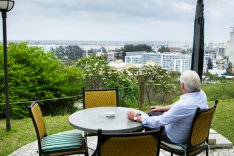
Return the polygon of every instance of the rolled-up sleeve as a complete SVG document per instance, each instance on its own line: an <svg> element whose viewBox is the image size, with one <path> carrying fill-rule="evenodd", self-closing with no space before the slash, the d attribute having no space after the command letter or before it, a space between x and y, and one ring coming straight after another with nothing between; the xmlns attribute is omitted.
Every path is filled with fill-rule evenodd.
<svg viewBox="0 0 234 156"><path fill-rule="evenodd" d="M144 116L142 118L142 124L146 127L154 128L158 128L162 125L164 125L164 124L160 122L160 120L161 116L154 116L150 117Z"/></svg>
<svg viewBox="0 0 234 156"><path fill-rule="evenodd" d="M185 117L186 117L187 113L186 112L185 114L186 110L180 109L178 109L178 107L171 106L174 108L166 112L161 115L158 116L142 117L142 123L145 127L156 128L160 128L158 127L163 126L177 121Z"/></svg>

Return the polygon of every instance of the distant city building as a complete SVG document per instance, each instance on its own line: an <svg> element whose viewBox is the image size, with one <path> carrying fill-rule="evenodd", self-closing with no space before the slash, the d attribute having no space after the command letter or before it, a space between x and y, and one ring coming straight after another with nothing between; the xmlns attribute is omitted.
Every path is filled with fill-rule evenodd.
<svg viewBox="0 0 234 156"><path fill-rule="evenodd" d="M216 58L218 59L222 59L225 55L225 48L220 47L216 47L218 48L215 48Z"/></svg>
<svg viewBox="0 0 234 156"><path fill-rule="evenodd" d="M83 57L88 57L88 50L85 50L85 56Z"/></svg>
<svg viewBox="0 0 234 156"><path fill-rule="evenodd" d="M191 68L191 54L173 53L169 52L159 53L151 53L153 52L147 53L146 52L142 53L143 52L137 53L136 51L136 55L132 55L133 53L131 55L125 56L125 63L132 64L155 64L161 66L161 67L170 71L176 71L181 73L186 70L190 70ZM209 58L214 66L215 62L215 54L211 54L207 53L209 54L204 54L204 61L203 70L204 72L207 71L207 66Z"/></svg>
<svg viewBox="0 0 234 156"><path fill-rule="evenodd" d="M176 71L181 73L186 70L189 70L191 67L191 55L187 54L175 53L161 53L157 54L157 55L159 59L160 57L160 61L158 58L156 63L165 69L166 69L170 71ZM159 61L161 62L158 62Z"/></svg>
<svg viewBox="0 0 234 156"><path fill-rule="evenodd" d="M217 43L215 44L215 48L210 52L208 53L213 53L215 57L214 67L221 70L225 70L227 68L229 59L228 55L230 42L229 41L226 43Z"/></svg>
<svg viewBox="0 0 234 156"><path fill-rule="evenodd" d="M134 53L138 55L125 56L125 63L137 64L141 63L142 64L153 63L158 65L167 70L172 71L182 72L191 68L191 55L178 53L151 53L153 52L149 53L144 52L139 55L141 53Z"/></svg>
<svg viewBox="0 0 234 156"><path fill-rule="evenodd" d="M160 65L160 60L159 59L161 58L157 57L157 53L151 53L153 52L149 53L143 53L142 55L143 59L142 63L145 64L150 63L154 63Z"/></svg>
<svg viewBox="0 0 234 156"><path fill-rule="evenodd" d="M210 59L213 66L214 66L216 62L215 61L215 54L211 54L207 53L205 55L204 53L203 66L203 72L207 71L208 60Z"/></svg>
<svg viewBox="0 0 234 156"><path fill-rule="evenodd" d="M143 51L137 51L135 52L126 52L125 61L125 63L139 64L143 64L143 54L147 52Z"/></svg>
<svg viewBox="0 0 234 156"><path fill-rule="evenodd" d="M232 62L232 66L234 67L234 27L233 26L233 31L231 32L230 33L230 41L228 54L229 58L229 61Z"/></svg>
<svg viewBox="0 0 234 156"><path fill-rule="evenodd" d="M168 47L169 51L172 52L180 52L184 49L177 47Z"/></svg>
<svg viewBox="0 0 234 156"><path fill-rule="evenodd" d="M146 51L136 51L132 52L126 52L126 56L130 56L141 55L144 53L146 53Z"/></svg>
<svg viewBox="0 0 234 156"><path fill-rule="evenodd" d="M132 55L130 56L125 56L125 63L140 64L138 63L143 64L143 56L141 55Z"/></svg>
<svg viewBox="0 0 234 156"><path fill-rule="evenodd" d="M115 52L113 51L108 51L107 54L107 58L108 62L114 62L115 60Z"/></svg>

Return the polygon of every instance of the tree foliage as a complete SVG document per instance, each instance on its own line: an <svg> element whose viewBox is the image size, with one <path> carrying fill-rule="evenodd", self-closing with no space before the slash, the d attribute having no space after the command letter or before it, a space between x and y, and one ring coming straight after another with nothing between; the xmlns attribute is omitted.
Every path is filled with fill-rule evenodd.
<svg viewBox="0 0 234 156"><path fill-rule="evenodd" d="M64 68L59 62L53 53L45 53L43 49L38 47L32 47L27 45L27 43L11 43L8 47L8 61L9 83L9 87L10 103L22 101L31 101L36 99L34 98L43 99L48 99L62 97L70 95L76 95L79 91L79 82L78 78L80 75L77 69L71 67L69 68ZM28 114L27 109L22 105L29 105L28 103L26 104L12 105L12 113L13 117L22 117ZM53 111L55 102L51 101L49 106L48 104L44 110L45 114L50 113L58 113L55 111ZM4 104L4 93L3 91L4 87L3 83L0 84L2 92L0 96L0 102ZM64 105L65 101L61 102L57 101L56 105ZM3 81L3 74L0 74L0 79L2 83ZM66 108L59 110L65 114ZM4 116L4 112L0 112L0 116ZM1 65L0 69L3 73L3 68ZM0 48L2 51L2 46ZM66 109L71 109L66 106L68 108ZM1 59L0 63L2 63Z"/></svg>
<svg viewBox="0 0 234 156"><path fill-rule="evenodd" d="M150 46L146 44L137 44L139 45L127 44L129 45L125 45L123 49L122 50L122 51L127 52L141 51L152 52L152 50L151 46Z"/></svg>
<svg viewBox="0 0 234 156"><path fill-rule="evenodd" d="M101 47L101 51L103 54L103 56L106 60L108 57L107 51L105 47Z"/></svg>
<svg viewBox="0 0 234 156"><path fill-rule="evenodd" d="M146 44L140 44L136 45L130 44L125 45L120 51L121 52L123 53L121 54L117 55L122 57L120 58L123 58L123 61L126 55L126 52L131 52L140 51L151 52L153 51L151 46L150 46Z"/></svg>
<svg viewBox="0 0 234 156"><path fill-rule="evenodd" d="M166 52L170 52L170 49L166 46L161 46L158 50L158 52L162 52L160 53Z"/></svg>
<svg viewBox="0 0 234 156"><path fill-rule="evenodd" d="M229 61L228 66L226 70L226 73L229 74L233 73L232 72L232 62L230 62Z"/></svg>
<svg viewBox="0 0 234 156"><path fill-rule="evenodd" d="M112 69L108 64L107 60L100 56L91 56L87 58L82 58L77 62L76 66L82 71L84 78L85 83L84 84L85 86L83 87L94 89L103 87L105 83L107 78L110 78L106 76L108 75L108 74Z"/></svg>
<svg viewBox="0 0 234 156"><path fill-rule="evenodd" d="M82 71L83 75L84 87L87 88L93 89L104 88L108 88L119 87L121 91L119 92L120 94L120 102L121 104L125 104L128 102L126 101L131 101L136 100L137 87L133 84L131 80L127 78L122 71L118 71L118 70L110 66L109 66L107 61L104 57L98 56L91 56L89 57L80 59L77 63L77 67Z"/></svg>
<svg viewBox="0 0 234 156"><path fill-rule="evenodd" d="M75 64L76 61L84 56L85 51L77 45L70 45L66 46L62 46L56 47L57 48L50 50L54 52L58 59L60 59L64 61L66 65L71 65Z"/></svg>
<svg viewBox="0 0 234 156"><path fill-rule="evenodd" d="M168 93L172 91L174 91L175 88L173 84L173 80L171 74L171 73L164 69L159 66L155 65L145 65L141 67L132 67L127 69L126 71L132 80L136 82L138 85L140 90L139 95L139 107L141 110L144 106L144 103L146 91L148 97L150 96L149 93L150 93L149 88L154 89L150 91L154 91L155 94L152 96L156 96L156 94L161 93Z"/></svg>
<svg viewBox="0 0 234 156"><path fill-rule="evenodd" d="M123 106L132 106L138 101L140 101L140 108L144 107L145 94L149 100L156 97L165 98L169 92L170 94L174 88L171 84L174 77L171 73L158 66L146 65L140 68L134 67L128 68L124 70L117 69L110 66L105 58L100 56L92 56L85 58L79 58L75 65L64 66L64 59L66 61L71 59L75 62L78 55L68 55L69 53L59 55L52 52L45 52L41 47L28 46L27 43L12 43L8 45L9 87L10 103L29 101L33 101L35 98L46 101L41 102L44 115L50 114L54 115L68 113L74 111L73 102L75 101L66 99L53 101L54 100L45 100L48 99L59 98L67 96L75 96L81 94L81 88L112 88L118 85L120 104ZM29 103L23 104L11 104L11 115L15 118L21 118L28 115L28 112L26 107ZM0 87L2 91L0 95L0 103L5 103L4 102L3 66L0 67L1 72L0 77L1 82ZM5 109L4 105L0 105L0 118L5 118ZM0 46L0 53L2 56L2 46ZM0 63L3 64L3 59L1 59Z"/></svg>

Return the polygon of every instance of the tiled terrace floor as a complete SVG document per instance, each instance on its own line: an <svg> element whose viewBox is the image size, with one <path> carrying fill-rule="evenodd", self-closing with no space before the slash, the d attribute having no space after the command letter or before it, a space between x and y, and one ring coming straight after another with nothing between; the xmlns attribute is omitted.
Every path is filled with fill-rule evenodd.
<svg viewBox="0 0 234 156"><path fill-rule="evenodd" d="M11 154L9 155L12 156L38 156L37 149L38 151L37 141L32 142L20 148ZM222 148L218 149L211 149L209 152L209 156L234 156L234 148ZM97 137L88 137L88 146L94 149L95 149L97 142ZM160 150L160 156L170 156L170 153L166 152L167 151ZM94 152L91 150L89 150L89 155L90 155ZM205 156L205 153L202 153L198 155L201 156ZM75 156L82 156L80 155L72 155Z"/></svg>

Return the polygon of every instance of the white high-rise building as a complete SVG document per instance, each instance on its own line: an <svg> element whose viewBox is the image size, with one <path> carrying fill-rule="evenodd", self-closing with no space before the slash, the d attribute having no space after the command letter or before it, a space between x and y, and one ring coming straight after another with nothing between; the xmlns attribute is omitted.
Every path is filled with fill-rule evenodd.
<svg viewBox="0 0 234 156"><path fill-rule="evenodd" d="M150 63L154 63L160 66L165 69L169 70L170 71L177 71L182 73L183 71L188 70L191 68L191 55L178 53L148 53L144 52L140 56L138 52L136 55L125 56L125 63L140 64L138 63L145 64Z"/></svg>
<svg viewBox="0 0 234 156"><path fill-rule="evenodd" d="M232 62L232 66L234 67L234 27L232 27L233 29L232 33L231 31L230 34L230 39L229 50L228 48L229 52L228 50L229 61Z"/></svg>
<svg viewBox="0 0 234 156"><path fill-rule="evenodd" d="M146 53L133 53L130 55L126 55L125 58L125 63L138 64L144 64L151 63L156 64L169 71L176 71L181 73L185 71L186 70L190 70L191 68L191 62L192 58L191 54L173 53L168 52L160 53L148 53L144 52ZM203 72L206 72L207 70L207 66L209 58L213 65L215 64L215 54L204 54L203 67Z"/></svg>
<svg viewBox="0 0 234 156"><path fill-rule="evenodd" d="M138 64L143 64L143 60L142 55L132 55L130 56L125 56L125 63Z"/></svg>
<svg viewBox="0 0 234 156"><path fill-rule="evenodd" d="M107 55L108 62L114 62L115 60L115 52L110 51L110 53L108 50Z"/></svg>
<svg viewBox="0 0 234 156"><path fill-rule="evenodd" d="M174 71L181 72L181 73L186 70L189 70L191 67L191 55L178 53L159 53L161 54L157 54L157 58L155 63L159 65L165 69L169 70L170 71Z"/></svg>
<svg viewBox="0 0 234 156"><path fill-rule="evenodd" d="M139 64L143 64L143 53L145 53L145 51L137 51L135 52L126 52L125 61L125 63Z"/></svg>

